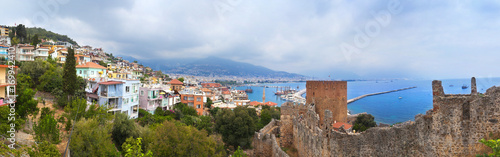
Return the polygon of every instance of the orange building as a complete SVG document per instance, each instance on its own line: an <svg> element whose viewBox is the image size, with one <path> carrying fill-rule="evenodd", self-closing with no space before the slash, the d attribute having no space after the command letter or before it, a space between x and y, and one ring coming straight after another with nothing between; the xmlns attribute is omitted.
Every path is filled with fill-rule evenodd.
<svg viewBox="0 0 500 157"><path fill-rule="evenodd" d="M206 94L201 91L196 90L192 89L187 89L180 92L181 98L181 103L187 104L188 106L192 107L196 110L198 115L203 115L204 108L204 104L206 101Z"/></svg>

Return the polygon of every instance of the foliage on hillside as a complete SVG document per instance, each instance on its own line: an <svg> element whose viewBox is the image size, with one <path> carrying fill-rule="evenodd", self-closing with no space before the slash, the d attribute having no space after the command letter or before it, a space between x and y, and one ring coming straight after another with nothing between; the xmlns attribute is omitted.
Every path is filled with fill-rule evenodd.
<svg viewBox="0 0 500 157"><path fill-rule="evenodd" d="M66 35L63 35L46 30L44 28L34 27L32 28L26 28L26 31L28 35L33 36L36 34L37 34L39 39L51 39L54 41L61 41L68 42L74 45L78 45L77 42L72 39Z"/></svg>

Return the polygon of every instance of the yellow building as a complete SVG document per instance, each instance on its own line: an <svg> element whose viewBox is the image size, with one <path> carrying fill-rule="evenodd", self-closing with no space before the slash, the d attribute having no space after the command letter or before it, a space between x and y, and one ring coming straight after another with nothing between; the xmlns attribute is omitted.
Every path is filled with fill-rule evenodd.
<svg viewBox="0 0 500 157"><path fill-rule="evenodd" d="M127 75L129 74L126 73L108 73L108 78L119 79L127 79Z"/></svg>
<svg viewBox="0 0 500 157"><path fill-rule="evenodd" d="M9 36L9 28L6 26L0 26L0 36Z"/></svg>
<svg viewBox="0 0 500 157"><path fill-rule="evenodd" d="M6 91L7 86L11 85L13 84L9 84L7 78L7 71L9 70L8 65L0 65L0 106L8 105L7 104L7 89ZM14 67L17 68L17 66Z"/></svg>

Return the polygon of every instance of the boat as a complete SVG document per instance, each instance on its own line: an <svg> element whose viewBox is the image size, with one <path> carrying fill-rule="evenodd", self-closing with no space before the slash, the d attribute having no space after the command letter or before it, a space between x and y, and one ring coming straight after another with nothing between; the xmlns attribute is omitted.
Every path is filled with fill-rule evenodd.
<svg viewBox="0 0 500 157"><path fill-rule="evenodd" d="M454 87L454 85L449 85L449 87Z"/></svg>
<svg viewBox="0 0 500 157"><path fill-rule="evenodd" d="M248 93L253 93L253 89L250 88L252 87L245 89L245 92Z"/></svg>
<svg viewBox="0 0 500 157"><path fill-rule="evenodd" d="M467 89L469 87L465 85L464 86L463 84L462 89Z"/></svg>
<svg viewBox="0 0 500 157"><path fill-rule="evenodd" d="M399 97L399 99L402 99L402 97Z"/></svg>

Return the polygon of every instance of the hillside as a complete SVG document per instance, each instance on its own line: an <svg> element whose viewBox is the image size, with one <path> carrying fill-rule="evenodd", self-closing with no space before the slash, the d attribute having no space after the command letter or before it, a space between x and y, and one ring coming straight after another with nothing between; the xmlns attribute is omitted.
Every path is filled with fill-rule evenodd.
<svg viewBox="0 0 500 157"><path fill-rule="evenodd" d="M62 35L57 33L51 32L53 31L48 31L43 28L31 27L33 28L26 28L26 31L29 36L33 36L38 33L39 39L45 39L43 38L50 39L51 39L55 41L61 41L68 42L74 45L78 45L77 42L72 39L66 35Z"/></svg>

